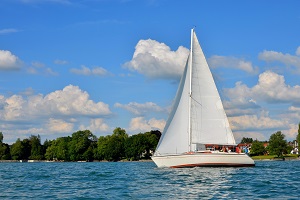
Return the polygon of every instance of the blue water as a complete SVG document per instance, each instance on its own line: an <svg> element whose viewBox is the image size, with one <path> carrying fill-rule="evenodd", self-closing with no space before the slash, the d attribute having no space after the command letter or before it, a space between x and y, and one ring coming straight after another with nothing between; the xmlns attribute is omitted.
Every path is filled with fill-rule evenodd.
<svg viewBox="0 0 300 200"><path fill-rule="evenodd" d="M255 168L199 168L177 169L158 169L153 162L119 162L111 163L105 162L83 163L0 163L0 199L26 199L30 198L39 199L299 199L300 195L300 161L258 161Z"/></svg>

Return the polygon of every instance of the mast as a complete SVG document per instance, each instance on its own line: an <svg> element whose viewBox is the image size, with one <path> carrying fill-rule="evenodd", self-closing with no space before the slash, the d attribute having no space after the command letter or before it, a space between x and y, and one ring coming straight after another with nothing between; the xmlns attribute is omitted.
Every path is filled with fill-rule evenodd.
<svg viewBox="0 0 300 200"><path fill-rule="evenodd" d="M194 29L195 28L191 29L191 44L190 49L191 47L190 52L190 61L189 66L190 72L189 70L190 75L189 92L189 104L188 102L189 108L189 115L188 113L189 117L188 120L189 120L188 124L189 126L188 130L189 142L189 151L192 151L192 133L191 116L191 106L192 90L192 71L193 55L193 37Z"/></svg>

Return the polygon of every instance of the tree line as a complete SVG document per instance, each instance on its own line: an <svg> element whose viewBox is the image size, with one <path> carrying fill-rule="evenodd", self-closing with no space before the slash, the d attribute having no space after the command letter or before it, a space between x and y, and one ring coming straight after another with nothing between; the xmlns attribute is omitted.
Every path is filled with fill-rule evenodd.
<svg viewBox="0 0 300 200"><path fill-rule="evenodd" d="M19 139L11 145L3 143L3 135L0 131L0 160L43 160L66 161L95 161L93 160L119 161L124 159L134 161L142 159L149 159L156 147L161 136L161 132L157 130L129 136L124 129L118 127L113 131L112 135L102 136L98 138L88 130L74 132L71 136L64 137L60 137L54 140L46 140L42 145L40 136L31 135L30 137L22 140ZM263 155L267 154L274 155L281 158L284 154L288 154L292 149L285 139L285 135L280 131L278 131L271 135L269 141L264 142L245 137L241 140L241 143L251 143L251 147L250 156ZM300 122L296 140L300 143ZM268 142L268 146L265 148L264 143Z"/></svg>
<svg viewBox="0 0 300 200"><path fill-rule="evenodd" d="M253 156L269 154L271 155L275 155L278 157L283 157L284 154L288 154L292 151L293 147L289 145L287 141L285 140L285 136L281 131L277 131L277 132L271 135L269 139L269 141L263 141L254 140L251 138L242 138L241 143L251 143L251 148L250 155ZM298 143L299 146L300 142L300 122L298 125L298 133L296 139ZM265 148L264 143L266 143L268 142L268 146L266 147Z"/></svg>
<svg viewBox="0 0 300 200"><path fill-rule="evenodd" d="M101 161L103 160L110 161L131 160L133 161L143 159L149 159L156 147L162 132L157 130L129 136L124 129L119 127L113 130L112 135L102 136L98 138L88 130L74 132L71 136L64 137L60 137L54 140L46 140L42 145L40 136L31 135L30 137L22 140L19 139L11 145L3 143L3 135L0 131L0 160L42 160L65 161L92 161L97 160Z"/></svg>

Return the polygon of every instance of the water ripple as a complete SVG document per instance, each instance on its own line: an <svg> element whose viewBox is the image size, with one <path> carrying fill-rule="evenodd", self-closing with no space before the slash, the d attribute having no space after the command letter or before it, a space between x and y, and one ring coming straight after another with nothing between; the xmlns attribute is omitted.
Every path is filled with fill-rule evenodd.
<svg viewBox="0 0 300 200"><path fill-rule="evenodd" d="M199 168L177 169L159 169L151 162L127 162L109 163L105 162L97 163L0 163L0 199L26 199L30 198L39 199L298 199L300 191L299 186L300 161L275 161L271 162L267 161L258 161L256 167L250 168Z"/></svg>

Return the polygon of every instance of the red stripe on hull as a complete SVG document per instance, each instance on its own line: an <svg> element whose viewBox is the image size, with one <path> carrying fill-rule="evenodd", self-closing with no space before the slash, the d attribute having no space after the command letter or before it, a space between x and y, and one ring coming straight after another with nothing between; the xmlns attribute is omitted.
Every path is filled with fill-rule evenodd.
<svg viewBox="0 0 300 200"><path fill-rule="evenodd" d="M202 167L253 167L256 165L254 164L243 164L227 163L204 163L200 164L189 164L174 166L169 167L172 168L185 168Z"/></svg>

